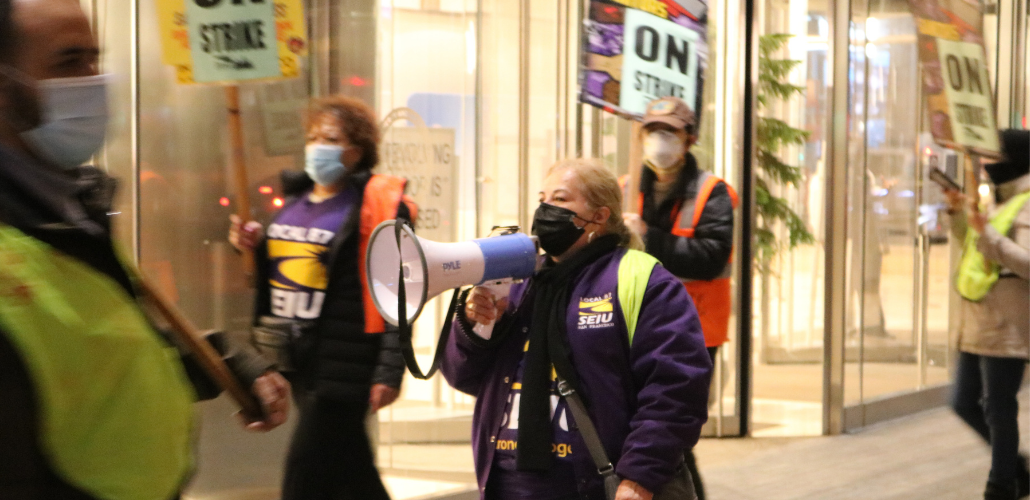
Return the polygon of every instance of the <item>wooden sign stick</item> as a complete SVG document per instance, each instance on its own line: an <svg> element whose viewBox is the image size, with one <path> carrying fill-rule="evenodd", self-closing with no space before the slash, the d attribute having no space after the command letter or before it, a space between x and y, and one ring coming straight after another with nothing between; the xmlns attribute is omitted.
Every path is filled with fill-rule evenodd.
<svg viewBox="0 0 1030 500"><path fill-rule="evenodd" d="M230 144L231 149L230 156L230 163L235 183L237 215L245 224L252 219L249 196L249 188L244 156L244 143L241 124L238 85L229 85L225 87ZM253 275L255 266L253 252L242 252L244 271L249 275Z"/></svg>
<svg viewBox="0 0 1030 500"><path fill-rule="evenodd" d="M639 212L639 205L638 200L639 196L640 178L642 170L643 154L641 140L641 135L643 128L641 122L635 120L631 122L631 135L629 149L627 186L623 209L625 213L635 213Z"/></svg>
<svg viewBox="0 0 1030 500"><path fill-rule="evenodd" d="M162 293L141 276L139 283L140 287L149 303L167 320L180 343L193 355L203 370L224 390L237 402L244 414L253 419L257 419L264 415L261 405L250 391L242 387L229 370L219 354L208 342L203 339L199 332L185 316L164 297Z"/></svg>

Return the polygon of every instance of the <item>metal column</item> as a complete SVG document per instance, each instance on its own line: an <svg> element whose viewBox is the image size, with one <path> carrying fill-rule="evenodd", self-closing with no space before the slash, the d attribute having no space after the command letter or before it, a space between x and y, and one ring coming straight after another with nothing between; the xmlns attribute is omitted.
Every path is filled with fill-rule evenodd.
<svg viewBox="0 0 1030 500"><path fill-rule="evenodd" d="M520 29L519 36L519 136L518 140L519 154L519 220L522 227L531 227L530 215L528 211L529 195L528 191L529 179L529 158L530 140L529 136L530 102L529 97L530 73L531 0L520 0L519 25Z"/></svg>
<svg viewBox="0 0 1030 500"><path fill-rule="evenodd" d="M843 430L845 338L846 328L846 284L843 278L846 274L847 198L848 95L851 6L849 1L830 2L832 17L831 31L833 80L830 129L831 145L828 151L827 204L825 245L826 261L826 297L824 317L823 434L840 434Z"/></svg>
<svg viewBox="0 0 1030 500"><path fill-rule="evenodd" d="M739 420L739 435L744 436L750 434L751 406L751 381L753 294L753 274L750 267L753 257L751 236L755 220L754 187L754 178L756 135L756 98L754 89L758 86L758 32L755 26L755 0L745 0L742 20L745 44L742 61L744 86L743 101L742 185L740 190L742 238L740 242L739 259L742 266L737 283L739 343L737 355L738 373L738 391L737 400Z"/></svg>

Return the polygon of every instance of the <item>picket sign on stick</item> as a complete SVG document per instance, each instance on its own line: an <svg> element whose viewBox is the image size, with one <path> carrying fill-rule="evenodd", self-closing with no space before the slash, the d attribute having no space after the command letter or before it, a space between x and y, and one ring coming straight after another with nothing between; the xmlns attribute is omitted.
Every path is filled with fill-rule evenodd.
<svg viewBox="0 0 1030 500"><path fill-rule="evenodd" d="M230 145L230 164L233 174L236 197L236 215L244 222L251 220L251 214L247 172L244 157L244 144L240 111L238 85L227 85L225 89ZM253 275L255 265L253 251L246 251L241 254L245 271L248 275Z"/></svg>
<svg viewBox="0 0 1030 500"><path fill-rule="evenodd" d="M945 148L965 152L967 156L982 158L1000 158L1000 145L997 132L998 125L995 110L995 102L988 72L989 66L983 42L984 12L975 2L954 2L942 0L907 0L916 24L918 53L920 63L922 92L929 129L935 143Z"/></svg>
<svg viewBox="0 0 1030 500"><path fill-rule="evenodd" d="M964 186L965 194L969 197L971 206L966 208L974 208L980 211L979 183L977 167L977 159L972 152L966 151L964 165L964 171L965 179Z"/></svg>
<svg viewBox="0 0 1030 500"><path fill-rule="evenodd" d="M235 195L236 213L244 222L252 219L248 180L244 157L244 144L240 111L239 82L272 82L300 76L303 59L307 51L306 27L302 0L279 0L272 2L261 0L157 0L157 14L162 41L162 61L174 69L177 82L181 84L215 84L224 86L230 151L229 160ZM262 407L248 389L239 384L217 352L199 335L198 331L190 322L160 291L145 280L141 280L142 289L154 307L171 325L181 344L193 354L207 374L239 404L245 414L252 418L263 416ZM252 252L244 252L243 263L248 275L254 275L254 257Z"/></svg>
<svg viewBox="0 0 1030 500"><path fill-rule="evenodd" d="M638 199L640 195L639 190L643 159L641 136L643 129L641 122L635 121L631 121L631 136L628 163L628 176L623 209L625 213L638 213L639 204Z"/></svg>
<svg viewBox="0 0 1030 500"><path fill-rule="evenodd" d="M707 43L708 0L655 0L647 2L612 2L605 0L591 0L585 3L587 9L583 23L586 34L581 49L579 70L580 82L579 101L630 120L632 124L630 143L628 173L623 204L625 213L638 213L639 183L642 167L641 122L649 103L662 97L673 96L682 99L700 118L705 70L709 51Z"/></svg>

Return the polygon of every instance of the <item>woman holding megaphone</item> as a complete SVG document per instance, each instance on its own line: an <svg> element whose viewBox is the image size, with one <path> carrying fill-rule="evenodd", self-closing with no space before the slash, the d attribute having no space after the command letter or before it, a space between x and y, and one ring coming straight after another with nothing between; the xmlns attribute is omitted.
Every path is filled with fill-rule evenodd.
<svg viewBox="0 0 1030 500"><path fill-rule="evenodd" d="M441 370L452 387L477 397L473 426L473 444L477 475L483 498L491 500L559 500L581 498L617 500L694 499L694 495L683 454L695 445L707 416L707 396L712 366L695 308L681 283L652 257L637 250L641 242L624 225L621 210L621 192L616 177L598 162L572 159L554 165L546 177L532 229L546 255L542 270L525 282L513 286L509 297L497 299L486 287L473 288L458 313Z"/></svg>
<svg viewBox="0 0 1030 500"><path fill-rule="evenodd" d="M385 324L365 288L365 247L377 224L392 219L414 220L416 207L404 193L405 179L370 172L378 163L379 130L372 109L356 99L334 96L313 101L309 110L304 172L283 172L283 193L290 198L262 235L261 224L233 219L229 239L238 249L255 251L257 296L253 331L255 343L275 356L294 386L300 416L287 457L282 496L284 500L359 498L373 500L389 500L375 466L365 426L365 417L396 400L405 368L396 329Z"/></svg>

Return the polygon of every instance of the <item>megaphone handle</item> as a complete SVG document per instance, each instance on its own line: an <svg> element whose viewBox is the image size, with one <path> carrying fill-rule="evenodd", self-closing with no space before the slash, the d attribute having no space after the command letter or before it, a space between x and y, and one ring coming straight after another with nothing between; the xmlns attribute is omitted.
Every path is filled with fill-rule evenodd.
<svg viewBox="0 0 1030 500"><path fill-rule="evenodd" d="M510 293L512 283L510 279L484 285L480 285L490 291L493 296L493 302L495 303L501 299L508 297ZM473 332L480 337L486 340L491 338L494 325L496 324L496 320L483 323L477 323L473 328Z"/></svg>
<svg viewBox="0 0 1030 500"><path fill-rule="evenodd" d="M495 322L491 321L487 323L477 323L472 329L475 334L481 338L485 340L489 340L492 336L493 327Z"/></svg>

